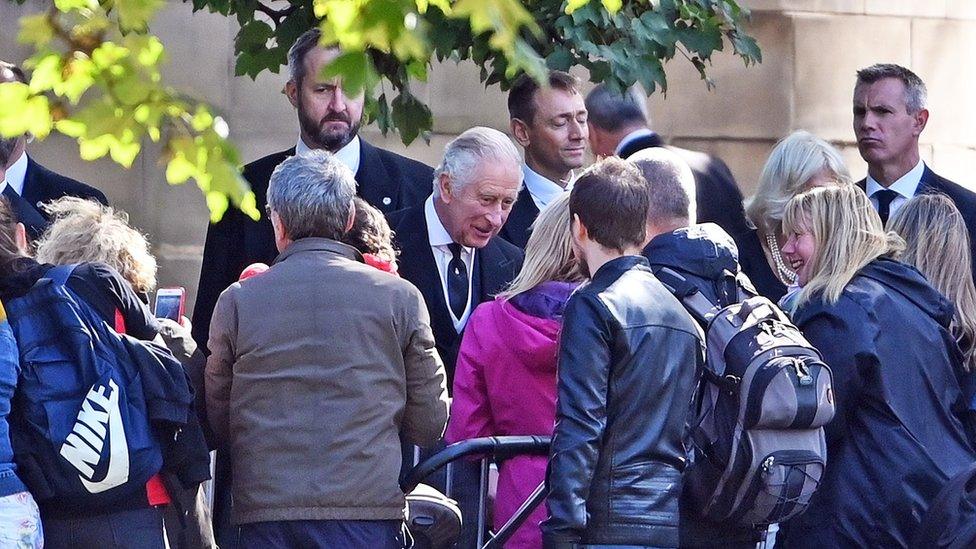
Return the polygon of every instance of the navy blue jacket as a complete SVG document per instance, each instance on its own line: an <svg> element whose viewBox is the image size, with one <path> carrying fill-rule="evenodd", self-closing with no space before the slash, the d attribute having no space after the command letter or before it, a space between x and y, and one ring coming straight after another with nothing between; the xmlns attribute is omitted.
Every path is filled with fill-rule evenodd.
<svg viewBox="0 0 976 549"><path fill-rule="evenodd" d="M965 404L956 374L963 358L948 330L954 306L926 282L916 269L894 260L877 259L862 269L846 287L837 303L828 305L819 297L799 306L793 320L812 344L817 347L832 370L837 413L826 429L828 450L824 478L807 511L785 524L780 535L786 547L905 547L911 541L927 508L949 478L965 470L976 458L962 419Z"/></svg>
<svg viewBox="0 0 976 549"><path fill-rule="evenodd" d="M728 292L721 291L726 277L740 273L736 246L731 236L716 224L708 223L687 227L655 236L643 250L643 254L648 260L652 269L666 267L675 271L696 287L712 303L727 305L735 301L727 300ZM754 548L761 534L755 529L714 523L700 517L689 493L683 493L680 505L681 519L679 525L681 547L709 547L720 538L726 548ZM693 462L688 469L695 467Z"/></svg>

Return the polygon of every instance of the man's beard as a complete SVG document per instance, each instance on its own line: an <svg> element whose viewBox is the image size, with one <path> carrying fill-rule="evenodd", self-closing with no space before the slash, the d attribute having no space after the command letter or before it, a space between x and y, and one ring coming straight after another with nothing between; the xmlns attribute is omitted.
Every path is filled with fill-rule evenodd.
<svg viewBox="0 0 976 549"><path fill-rule="evenodd" d="M298 110L299 122L303 135L307 136L311 143L305 143L312 149L323 149L334 153L349 143L358 133L362 121L351 121L347 115L342 113L334 113L321 120L314 120L308 116L303 107L299 106ZM342 121L348 124L348 130L337 132L329 132L324 129L324 123L330 121Z"/></svg>
<svg viewBox="0 0 976 549"><path fill-rule="evenodd" d="M0 168L4 168L8 163L13 152L16 147L19 137L0 137Z"/></svg>

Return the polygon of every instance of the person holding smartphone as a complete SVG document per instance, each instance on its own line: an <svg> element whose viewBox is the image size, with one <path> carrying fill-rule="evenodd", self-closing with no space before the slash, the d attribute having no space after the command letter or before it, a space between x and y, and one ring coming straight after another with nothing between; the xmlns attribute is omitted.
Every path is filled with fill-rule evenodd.
<svg viewBox="0 0 976 549"><path fill-rule="evenodd" d="M203 371L206 359L191 337L189 322L184 315L185 292L184 288L162 288L157 291L156 308L158 315L149 310L150 295L156 285L157 264L145 236L130 225L126 214L92 201L66 197L45 206L54 221L37 244L37 260L43 263L60 264L81 264L76 272L92 271L97 283L79 282L93 287L79 292L116 330L143 340L156 340L166 346L182 364L194 388L194 408L200 428L207 426L203 388ZM151 479L147 492L150 504L162 508L169 546L180 547L181 537L191 547L215 548L210 511L206 505L202 488L197 483L188 489L167 473ZM204 428L185 453L193 456L190 476L201 481L209 478L209 432Z"/></svg>

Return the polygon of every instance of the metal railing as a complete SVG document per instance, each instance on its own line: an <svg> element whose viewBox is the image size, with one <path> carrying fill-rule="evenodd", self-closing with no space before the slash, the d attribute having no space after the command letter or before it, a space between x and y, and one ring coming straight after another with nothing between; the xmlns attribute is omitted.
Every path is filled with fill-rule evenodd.
<svg viewBox="0 0 976 549"><path fill-rule="evenodd" d="M551 439L545 436L500 436L471 439L449 445L444 449L413 467L401 484L404 493L409 493L434 472L459 459L479 457L481 473L480 477L477 531L479 543L486 539L487 529L485 515L489 464L493 462L498 463L513 457L525 455L548 456ZM508 522L488 539L481 549L499 549L516 531L546 496L543 482L532 493Z"/></svg>

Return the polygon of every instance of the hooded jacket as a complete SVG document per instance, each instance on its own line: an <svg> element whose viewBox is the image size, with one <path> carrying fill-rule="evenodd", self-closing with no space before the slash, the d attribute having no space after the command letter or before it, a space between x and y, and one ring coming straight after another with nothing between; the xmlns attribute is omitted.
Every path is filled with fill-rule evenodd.
<svg viewBox="0 0 976 549"><path fill-rule="evenodd" d="M700 291L710 302L724 306L732 303L736 296L726 285L723 293L723 286L730 283L730 278L739 275L738 251L732 237L716 224L708 223L689 226L655 236L644 249L643 254L648 260L653 271L664 266L677 272ZM722 547L754 547L761 534L757 529L716 523L703 519L688 494L682 494L680 509L680 547L714 547L716 540L722 540ZM745 278L743 274L738 279L740 283L746 283Z"/></svg>
<svg viewBox="0 0 976 549"><path fill-rule="evenodd" d="M445 437L449 443L476 437L518 435L552 435L555 417L556 385L556 363L563 310L576 283L545 282L533 289L508 299L498 298L478 306L470 318L460 347L453 387L451 417ZM496 530L505 524L544 479L547 461L546 456L518 456L506 461L500 468L493 520ZM505 547L522 549L542 546L539 524L545 517L545 508L540 505L507 543Z"/></svg>
<svg viewBox="0 0 976 549"><path fill-rule="evenodd" d="M645 247L643 254L648 260L652 270L662 267L667 267L678 272L687 280L696 286L710 302L717 303L721 302L719 286L727 276L735 277L740 272L737 247L731 236L716 224L707 223L689 226L655 236Z"/></svg>
<svg viewBox="0 0 976 549"><path fill-rule="evenodd" d="M890 259L877 259L865 267L849 282L836 304L826 304L820 296L800 305L793 319L811 343L817 347L832 370L837 413L826 429L828 457L824 476L808 510L786 524L780 534L786 547L906 547L918 528L923 515L944 484L976 459L961 418L965 408L956 373L962 357L948 328L954 310L950 302L937 291L914 268Z"/></svg>

